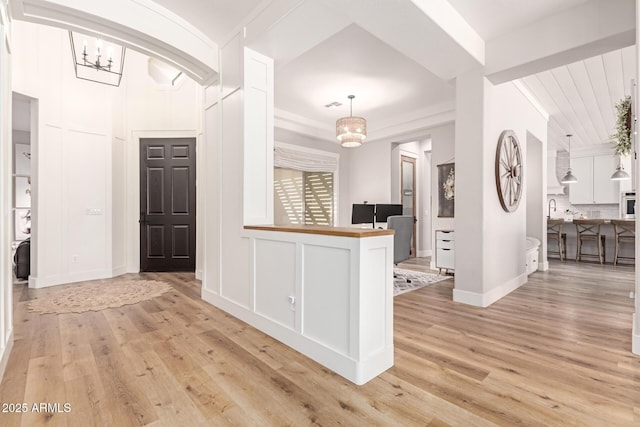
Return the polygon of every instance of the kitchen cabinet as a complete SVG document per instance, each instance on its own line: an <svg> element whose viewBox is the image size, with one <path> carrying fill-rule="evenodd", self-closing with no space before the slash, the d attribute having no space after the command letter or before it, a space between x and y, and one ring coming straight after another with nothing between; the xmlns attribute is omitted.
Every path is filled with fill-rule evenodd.
<svg viewBox="0 0 640 427"><path fill-rule="evenodd" d="M618 161L617 156L611 155L595 155L597 156L576 157L571 159L571 167L575 176L577 177L578 182L570 185L570 202L573 204L615 204L619 203L620 193L620 185L619 181L612 181L610 177L617 167Z"/></svg>
<svg viewBox="0 0 640 427"><path fill-rule="evenodd" d="M454 270L455 250L455 234L453 230L436 230L436 268L438 268L439 272L443 269L447 272L449 270Z"/></svg>

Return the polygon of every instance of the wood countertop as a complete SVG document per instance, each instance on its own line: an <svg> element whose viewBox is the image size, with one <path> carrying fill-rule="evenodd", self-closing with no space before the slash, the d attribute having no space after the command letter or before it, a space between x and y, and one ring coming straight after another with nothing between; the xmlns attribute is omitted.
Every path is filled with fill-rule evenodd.
<svg viewBox="0 0 640 427"><path fill-rule="evenodd" d="M244 226L244 230L258 230L299 233L334 236L358 238L363 238L390 235L394 234L394 230L380 229L373 229L341 227L320 226L300 225L277 226L275 225L262 225L258 226Z"/></svg>

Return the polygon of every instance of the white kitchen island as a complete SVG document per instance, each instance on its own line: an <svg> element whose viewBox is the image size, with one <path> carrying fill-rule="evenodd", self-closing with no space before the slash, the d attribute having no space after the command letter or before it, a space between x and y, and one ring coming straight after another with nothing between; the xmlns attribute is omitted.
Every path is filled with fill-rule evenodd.
<svg viewBox="0 0 640 427"><path fill-rule="evenodd" d="M566 240L567 250L565 256L567 261L576 261L577 239L577 234L576 227L571 220L565 220L562 229L562 233L566 233ZM601 227L601 234L605 236L605 263L613 263L615 248L615 239L614 228L609 219L604 219L605 223ZM581 262L599 262L593 258L584 258L584 253L593 254L597 254L597 248L594 243L583 244L583 257ZM632 244L622 244L620 250L619 256L628 257L633 257L635 252ZM623 259L618 261L618 264L633 264L633 260ZM555 242L549 248L556 251Z"/></svg>
<svg viewBox="0 0 640 427"><path fill-rule="evenodd" d="M393 365L393 230L341 228L314 226L244 226L244 237L249 239L250 255L249 265L251 280L249 306L243 307L203 290L203 298L307 356L358 385L363 384L385 371Z"/></svg>

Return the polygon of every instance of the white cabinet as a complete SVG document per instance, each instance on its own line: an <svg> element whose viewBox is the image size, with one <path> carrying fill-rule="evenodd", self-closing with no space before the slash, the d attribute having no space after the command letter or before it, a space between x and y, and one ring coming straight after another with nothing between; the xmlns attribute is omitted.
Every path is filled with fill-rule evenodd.
<svg viewBox="0 0 640 427"><path fill-rule="evenodd" d="M619 181L612 181L610 177L617 167L618 161L617 156L611 155L595 155L597 156L577 157L571 159L571 167L575 176L577 177L578 182L570 185L570 202L573 204L615 204L619 203L620 191L620 186Z"/></svg>
<svg viewBox="0 0 640 427"><path fill-rule="evenodd" d="M618 204L620 201L620 181L611 180L611 176L615 171L619 161L617 156L607 155L594 156L593 188L594 203L603 204Z"/></svg>
<svg viewBox="0 0 640 427"><path fill-rule="evenodd" d="M435 264L439 271L445 268L445 271L454 269L455 251L455 232L452 230L436 230L436 257Z"/></svg>

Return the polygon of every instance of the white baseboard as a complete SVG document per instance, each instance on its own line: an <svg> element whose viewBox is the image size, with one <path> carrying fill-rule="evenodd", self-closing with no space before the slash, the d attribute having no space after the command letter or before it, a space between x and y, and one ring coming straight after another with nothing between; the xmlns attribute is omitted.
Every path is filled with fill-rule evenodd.
<svg viewBox="0 0 640 427"><path fill-rule="evenodd" d="M419 250L417 256L422 258L431 256L433 255L433 251L431 250Z"/></svg>
<svg viewBox="0 0 640 427"><path fill-rule="evenodd" d="M0 358L0 380L4 379L3 378L13 346L14 339L13 332L13 328L8 335L6 344L2 350L2 354Z"/></svg>
<svg viewBox="0 0 640 427"><path fill-rule="evenodd" d="M201 269L195 271L195 278L202 281L203 274L203 270Z"/></svg>
<svg viewBox="0 0 640 427"><path fill-rule="evenodd" d="M112 270L95 270L83 272L74 273L63 275L59 275L40 277L29 276L29 288L42 288L84 281L104 279L107 278L115 277Z"/></svg>
<svg viewBox="0 0 640 427"><path fill-rule="evenodd" d="M118 267L112 268L111 273L111 277L116 277L127 273L127 270L126 265L123 265Z"/></svg>
<svg viewBox="0 0 640 427"><path fill-rule="evenodd" d="M545 271L549 270L549 263L548 261L544 261L544 262L538 264L538 271Z"/></svg>
<svg viewBox="0 0 640 427"><path fill-rule="evenodd" d="M453 301L471 305L486 308L522 285L527 282L527 274L523 274L485 293L478 293L466 291L454 288L453 293Z"/></svg>

